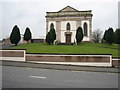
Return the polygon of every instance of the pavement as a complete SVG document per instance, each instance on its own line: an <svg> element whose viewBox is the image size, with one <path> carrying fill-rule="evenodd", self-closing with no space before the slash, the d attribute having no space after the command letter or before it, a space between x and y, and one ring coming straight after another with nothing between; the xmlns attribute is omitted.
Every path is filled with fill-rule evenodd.
<svg viewBox="0 0 120 90"><path fill-rule="evenodd" d="M17 61L8 61L4 60L6 61L0 61L2 66L9 66L22 67L37 68L49 69L60 70L76 71L82 71L97 72L105 72L109 73L107 72L112 73L120 73L120 68L108 67L102 67L88 66L73 65L65 64L61 64L57 63L59 64L49 63L41 63L29 62L25 62L21 61L23 62Z"/></svg>
<svg viewBox="0 0 120 90"><path fill-rule="evenodd" d="M2 66L2 76L3 74L2 83L2 87L5 88L118 88L118 73L109 73L93 72L75 71L70 71L60 70L44 69L36 68L20 67L6 66ZM108 89L110 90L112 89Z"/></svg>

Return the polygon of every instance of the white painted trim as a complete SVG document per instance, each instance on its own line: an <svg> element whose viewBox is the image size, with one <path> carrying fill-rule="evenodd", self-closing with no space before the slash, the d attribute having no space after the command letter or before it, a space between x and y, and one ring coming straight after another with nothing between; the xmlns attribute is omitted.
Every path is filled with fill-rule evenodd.
<svg viewBox="0 0 120 90"><path fill-rule="evenodd" d="M93 57L91 56L99 57L97 56L106 57L111 57L111 55L46 55L34 54L26 54L26 56L90 56Z"/></svg>
<svg viewBox="0 0 120 90"><path fill-rule="evenodd" d="M24 50L0 50L1 51L19 51L17 52L22 51L26 51Z"/></svg>
<svg viewBox="0 0 120 90"><path fill-rule="evenodd" d="M31 61L27 61L30 62L37 63L41 63L45 64L43 63L50 64L57 64L70 65L76 65L89 66L105 66L110 67L112 65L109 63L102 63L100 62L96 63L90 62L92 63L80 62L45 62Z"/></svg>
<svg viewBox="0 0 120 90"><path fill-rule="evenodd" d="M117 60L115 61L119 61L120 59L112 59L112 61Z"/></svg>
<svg viewBox="0 0 120 90"><path fill-rule="evenodd" d="M26 61L26 51L24 49L24 61Z"/></svg>
<svg viewBox="0 0 120 90"><path fill-rule="evenodd" d="M5 61L3 60L14 61L25 61L24 57L2 57L0 60Z"/></svg>
<svg viewBox="0 0 120 90"><path fill-rule="evenodd" d="M110 56L110 66L112 66L112 56Z"/></svg>
<svg viewBox="0 0 120 90"><path fill-rule="evenodd" d="M46 79L47 77L35 76L30 76L28 77L37 78Z"/></svg>

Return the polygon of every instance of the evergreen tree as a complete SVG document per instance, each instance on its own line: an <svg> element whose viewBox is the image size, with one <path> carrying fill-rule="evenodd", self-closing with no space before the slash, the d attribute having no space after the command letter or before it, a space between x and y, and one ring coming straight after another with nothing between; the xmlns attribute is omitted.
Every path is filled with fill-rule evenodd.
<svg viewBox="0 0 120 90"><path fill-rule="evenodd" d="M112 28L109 28L106 34L105 38L107 42L107 43L111 45L114 41L114 32Z"/></svg>
<svg viewBox="0 0 120 90"><path fill-rule="evenodd" d="M11 43L16 45L16 47L19 42L21 38L20 33L20 31L18 27L16 26L18 25L15 25L12 30L11 34L10 35L10 41Z"/></svg>
<svg viewBox="0 0 120 90"><path fill-rule="evenodd" d="M50 44L53 43L56 38L56 35L54 27L53 29L52 27L48 33L47 32L46 38L46 42Z"/></svg>
<svg viewBox="0 0 120 90"><path fill-rule="evenodd" d="M53 44L54 40L56 40L56 36L55 29L53 27L50 31L50 32L52 36L52 42Z"/></svg>
<svg viewBox="0 0 120 90"><path fill-rule="evenodd" d="M76 32L76 42L78 43L82 41L83 37L83 32L81 27L78 27L78 28Z"/></svg>
<svg viewBox="0 0 120 90"><path fill-rule="evenodd" d="M52 33L49 31L46 36L46 42L50 45L53 41Z"/></svg>
<svg viewBox="0 0 120 90"><path fill-rule="evenodd" d="M116 44L120 44L120 29L116 29L115 34L115 42Z"/></svg>
<svg viewBox="0 0 120 90"><path fill-rule="evenodd" d="M25 39L28 43L30 39L31 41L32 35L29 28L27 27L24 34L24 41Z"/></svg>
<svg viewBox="0 0 120 90"><path fill-rule="evenodd" d="M105 30L102 41L102 43L107 43L106 39L107 35L107 30Z"/></svg>
<svg viewBox="0 0 120 90"><path fill-rule="evenodd" d="M78 27L76 33L81 32L83 32L81 27Z"/></svg>

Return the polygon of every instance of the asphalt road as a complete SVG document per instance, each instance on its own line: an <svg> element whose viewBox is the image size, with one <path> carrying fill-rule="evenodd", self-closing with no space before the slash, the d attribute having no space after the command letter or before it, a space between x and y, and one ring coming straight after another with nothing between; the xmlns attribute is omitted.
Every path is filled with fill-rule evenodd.
<svg viewBox="0 0 120 90"><path fill-rule="evenodd" d="M109 73L97 72L93 72L73 71L58 70L44 69L35 68L19 67L3 66L2 69L2 88L118 88L118 73Z"/></svg>

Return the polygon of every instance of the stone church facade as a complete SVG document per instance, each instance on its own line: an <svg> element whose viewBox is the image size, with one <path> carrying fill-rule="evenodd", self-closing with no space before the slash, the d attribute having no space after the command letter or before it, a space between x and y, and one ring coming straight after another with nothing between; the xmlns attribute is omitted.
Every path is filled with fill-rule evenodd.
<svg viewBox="0 0 120 90"><path fill-rule="evenodd" d="M85 42L89 42L91 41L92 29L92 12L91 10L85 11L79 11L69 6L66 7L61 10L57 12L47 12L46 15L46 34L48 33L51 27L55 27L54 28L56 32L56 41L58 41L60 43L72 43L76 42L76 38L75 37L77 28L80 27L82 27L83 31L84 37L82 41Z"/></svg>

